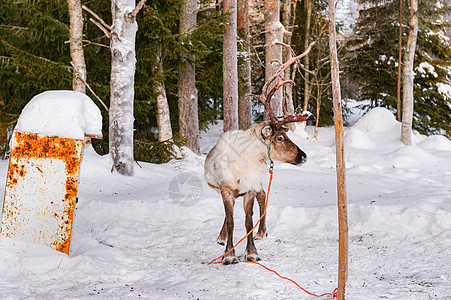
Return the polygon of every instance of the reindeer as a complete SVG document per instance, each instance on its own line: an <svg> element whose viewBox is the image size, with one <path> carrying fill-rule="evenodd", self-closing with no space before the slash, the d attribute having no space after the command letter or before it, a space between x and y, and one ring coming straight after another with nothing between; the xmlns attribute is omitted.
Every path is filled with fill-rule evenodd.
<svg viewBox="0 0 451 300"><path fill-rule="evenodd" d="M226 254L223 258L223 264L227 265L238 262L234 249L227 253L233 247L233 232L234 226L233 211L236 198L243 196L243 202L245 214L245 226L248 233L253 227L253 212L254 198L258 203L261 217L264 212L266 195L262 185L262 178L269 165L271 169L273 164L272 159L296 165L306 162L307 155L295 144L289 138L286 134L287 130L283 125L287 123L314 119L313 115L307 112L280 118L273 113L270 106L271 97L280 87L287 83L295 84L291 80L283 81L280 76L288 66L308 53L312 44L306 51L298 56L294 57L291 51L289 60L281 66L279 70L265 83L262 94L258 97L265 105L270 119L259 124L245 131L237 130L225 132L207 156L205 162L205 179L210 186L221 194L225 210L225 219L216 243L226 246L225 250ZM245 259L249 261L260 261L254 242L254 236L248 235L245 253ZM262 217L255 239L261 239L267 235L266 226L266 216ZM266 94L268 86L277 78L277 84Z"/></svg>

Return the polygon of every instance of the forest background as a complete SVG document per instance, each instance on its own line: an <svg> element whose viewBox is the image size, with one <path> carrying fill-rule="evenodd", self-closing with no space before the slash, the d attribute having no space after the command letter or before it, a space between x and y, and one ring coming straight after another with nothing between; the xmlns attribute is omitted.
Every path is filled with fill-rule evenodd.
<svg viewBox="0 0 451 300"><path fill-rule="evenodd" d="M136 61L134 105L134 155L136 160L161 163L175 156L172 145L183 145L185 141L179 134L179 104L178 85L180 68L186 59L185 52L195 56L196 87L198 94L198 112L199 130L206 130L210 124L223 117L223 40L228 14L222 14L222 0L197 2L197 23L188 40L180 32L181 0L163 1L147 1L136 18L139 27L136 38ZM71 62L69 39L69 11L67 1L37 0L7 0L0 2L0 135L3 151L7 151L8 137L23 108L32 97L46 90L72 89L73 69ZM346 100L357 100L363 111L379 106L385 107L397 114L397 80L399 43L399 5L403 2L402 34L401 53L405 49L409 25L408 1L360 0L341 4L347 14L339 20L339 53L344 111L346 116ZM415 56L414 100L415 106L413 128L424 134L441 134L451 138L451 47L449 35L451 8L447 1L420 0L418 12L419 24L418 40ZM316 42L311 51L289 74L296 84L292 91L285 91L286 98L292 96L293 106L316 112L320 126L333 124L327 24L327 1L322 0L280 1L280 19L284 27L284 42L290 45L297 54L303 52L312 41ZM239 95L260 94L265 78L265 1L248 0L250 27L246 36L238 32ZM87 83L109 108L111 63L110 39L89 19L93 16L83 10L83 47L87 70ZM156 100L161 86L165 89L170 115L171 129L175 134L171 140L158 141L157 107ZM108 24L112 23L111 0L80 1ZM103 116L103 139L92 143L100 154L108 153L108 113L96 99ZM252 121L263 120L263 105L248 97L252 104ZM251 62L251 89L245 83L243 66ZM91 99L97 98L88 90Z"/></svg>

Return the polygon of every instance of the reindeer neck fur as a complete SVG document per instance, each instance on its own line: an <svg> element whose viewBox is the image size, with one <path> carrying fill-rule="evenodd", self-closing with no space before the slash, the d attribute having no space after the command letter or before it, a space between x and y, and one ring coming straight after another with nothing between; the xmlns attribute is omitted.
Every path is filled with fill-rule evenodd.
<svg viewBox="0 0 451 300"><path fill-rule="evenodd" d="M262 178L268 166L269 162L267 148L261 141L261 125L257 125L252 128L245 131L237 130L224 133L216 145L207 156L205 164L205 177L209 185L217 190L226 185L238 194L242 194L252 190L258 191L262 189Z"/></svg>

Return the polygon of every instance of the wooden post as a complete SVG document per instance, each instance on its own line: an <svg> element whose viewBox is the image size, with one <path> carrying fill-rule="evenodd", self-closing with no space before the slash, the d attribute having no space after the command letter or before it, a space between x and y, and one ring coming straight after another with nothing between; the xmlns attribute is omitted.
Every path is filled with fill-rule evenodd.
<svg viewBox="0 0 451 300"><path fill-rule="evenodd" d="M343 139L343 126L340 89L338 60L336 42L335 15L335 0L329 0L329 42L331 65L332 90L333 96L334 117L336 141L336 159L337 181L338 207L339 243L338 285L338 300L345 300L345 290L347 278L348 254L348 235L346 194L345 173L344 148Z"/></svg>

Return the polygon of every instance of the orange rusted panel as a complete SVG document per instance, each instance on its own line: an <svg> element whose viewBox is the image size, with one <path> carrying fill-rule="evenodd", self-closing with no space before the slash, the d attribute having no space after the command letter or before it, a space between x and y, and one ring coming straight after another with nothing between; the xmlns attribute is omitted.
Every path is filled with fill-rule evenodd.
<svg viewBox="0 0 451 300"><path fill-rule="evenodd" d="M14 131L12 143L3 210L1 233L6 236L16 238L49 246L54 249L68 254L69 250L73 217L75 206L79 173L83 146L83 140L46 136L37 134Z"/></svg>

